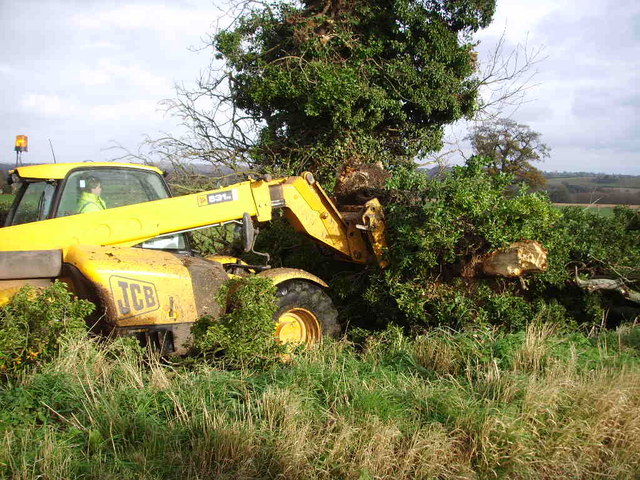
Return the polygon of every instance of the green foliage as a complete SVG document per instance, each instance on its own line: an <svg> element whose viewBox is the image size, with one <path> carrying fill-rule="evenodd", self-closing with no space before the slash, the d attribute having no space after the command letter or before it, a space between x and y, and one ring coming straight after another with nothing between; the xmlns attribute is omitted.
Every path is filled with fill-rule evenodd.
<svg viewBox="0 0 640 480"><path fill-rule="evenodd" d="M403 274L416 273L423 274L438 266L467 259L476 254L502 247L512 242L525 239L542 240L542 235L554 225L560 216L543 194L528 193L524 187L512 193L508 190L512 177L505 174L488 175L485 169L487 160L474 156L465 166L455 167L443 178L430 179L419 172L408 170L397 172L389 183L389 188L395 192L395 197L386 207L386 216L389 227L389 254L393 269Z"/></svg>
<svg viewBox="0 0 640 480"><path fill-rule="evenodd" d="M230 279L220 290L218 300L225 308L226 313L218 319L203 317L192 328L194 350L210 359L231 367L256 366L264 366L276 360L283 349L275 340L275 327L273 318L277 308L275 287L270 279L252 276Z"/></svg>
<svg viewBox="0 0 640 480"><path fill-rule="evenodd" d="M231 102L255 120L265 122L252 155L258 165L287 173L311 170L322 179L333 178L336 166L346 161L382 161L388 165L412 163L414 157L440 148L444 125L474 112L478 83L473 77L476 65L470 34L490 23L495 7L495 0L465 0L456 2L407 0L336 2L329 3L307 0L301 5L285 2L258 8L238 19L235 27L214 36L214 46L231 70Z"/></svg>
<svg viewBox="0 0 640 480"><path fill-rule="evenodd" d="M475 157L462 167L456 167L443 178L429 178L417 171L398 171L389 182L392 200L386 205L390 266L384 271L373 274L362 298L376 311L383 311L385 317L407 325L441 325L458 328L468 324L498 324L510 329L521 328L538 314L538 309L531 305L519 285L512 281L475 278L474 266L483 254L523 239L544 241L544 235L561 217L544 195L528 192L523 188L513 191L509 189L511 177L504 174L490 175L486 170L486 160Z"/></svg>
<svg viewBox="0 0 640 480"><path fill-rule="evenodd" d="M568 329L584 324L586 328L604 323L614 325L621 321L632 321L639 311L623 304L615 294L589 293L577 287L573 281L574 269L589 277L627 278L631 282L639 278L640 244L638 213L627 209L617 209L614 216L607 218L592 215L583 209L555 209L544 194L528 192L524 187L515 190L511 187L512 177L502 173L492 174L485 169L489 160L475 157L464 166L457 167L441 178L429 178L418 171L398 170L388 182L390 200L385 204L390 266L382 271L374 271L355 282L352 274L332 273L335 298L348 309L351 324L380 327L392 321L409 327L442 326L460 329L470 325L494 325L510 331L519 331L535 319L553 322ZM546 272L529 276L523 280L483 277L474 269L483 254L523 239L537 240L549 251L549 267Z"/></svg>
<svg viewBox="0 0 640 480"><path fill-rule="evenodd" d="M47 288L40 290L28 285L20 289L8 304L0 308L0 375L8 377L27 367L51 360L58 352L62 341L67 338L86 334L85 318L95 309L93 304L84 300L75 299L63 283L56 282Z"/></svg>
<svg viewBox="0 0 640 480"><path fill-rule="evenodd" d="M616 278L620 275L631 280L640 280L640 211L621 207L614 209L613 216L609 217L594 215L586 209L575 207L562 208L562 218L554 227L546 232L544 242L549 250L550 268L541 278L552 285L561 286L568 277L567 270L570 276L572 269L576 267L582 272L590 276L612 276Z"/></svg>
<svg viewBox="0 0 640 480"><path fill-rule="evenodd" d="M191 246L195 251L204 256L213 254L237 256L242 251L241 240L241 236L235 224L226 224L224 225L207 228L191 232L190 240Z"/></svg>

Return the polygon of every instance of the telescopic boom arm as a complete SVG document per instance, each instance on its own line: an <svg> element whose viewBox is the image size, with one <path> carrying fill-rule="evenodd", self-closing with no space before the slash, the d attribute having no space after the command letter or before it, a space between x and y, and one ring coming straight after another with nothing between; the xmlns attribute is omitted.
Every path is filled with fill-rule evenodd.
<svg viewBox="0 0 640 480"><path fill-rule="evenodd" d="M340 211L308 172L302 175L270 180L247 181L205 192L125 206L101 211L64 217L7 227L0 229L0 251L65 250L72 245L90 245L131 247L161 235L190 231L242 219L245 212L260 223L272 220L273 209L283 209L285 216L295 229L306 234L318 243L329 248L343 259L359 263L376 263L384 266L383 253L385 249L385 225L381 207L376 198L361 206Z"/></svg>

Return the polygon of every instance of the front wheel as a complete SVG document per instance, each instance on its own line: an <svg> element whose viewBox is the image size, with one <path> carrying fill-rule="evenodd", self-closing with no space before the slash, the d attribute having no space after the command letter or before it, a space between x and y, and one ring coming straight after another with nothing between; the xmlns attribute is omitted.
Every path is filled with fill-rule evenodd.
<svg viewBox="0 0 640 480"><path fill-rule="evenodd" d="M319 286L304 280L292 280L277 286L277 294L279 307L274 317L276 326L276 339L282 344L300 344L311 345L318 342L324 337L338 337L340 330L337 320L337 312L331 300Z"/></svg>

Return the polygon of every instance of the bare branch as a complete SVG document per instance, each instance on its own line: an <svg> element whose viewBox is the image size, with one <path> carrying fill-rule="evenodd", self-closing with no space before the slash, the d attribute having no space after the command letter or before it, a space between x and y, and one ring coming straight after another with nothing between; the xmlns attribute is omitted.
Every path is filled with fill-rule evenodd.
<svg viewBox="0 0 640 480"><path fill-rule="evenodd" d="M495 118L499 116L509 117L524 103L527 92L538 84L533 81L538 72L537 66L546 59L543 46L531 47L528 43L528 38L523 44L519 44L510 51L506 51L506 31L503 31L496 45L482 62L475 80L480 93L481 103L476 115L478 119L482 120ZM504 111L509 111L508 115Z"/></svg>

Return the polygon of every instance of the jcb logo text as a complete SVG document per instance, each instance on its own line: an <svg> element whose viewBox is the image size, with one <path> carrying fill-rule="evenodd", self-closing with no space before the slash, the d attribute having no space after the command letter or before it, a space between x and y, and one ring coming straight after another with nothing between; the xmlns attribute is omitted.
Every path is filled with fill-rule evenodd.
<svg viewBox="0 0 640 480"><path fill-rule="evenodd" d="M119 317L129 317L153 311L159 308L158 298L155 286L153 283L116 276L111 276L110 281L111 291Z"/></svg>

